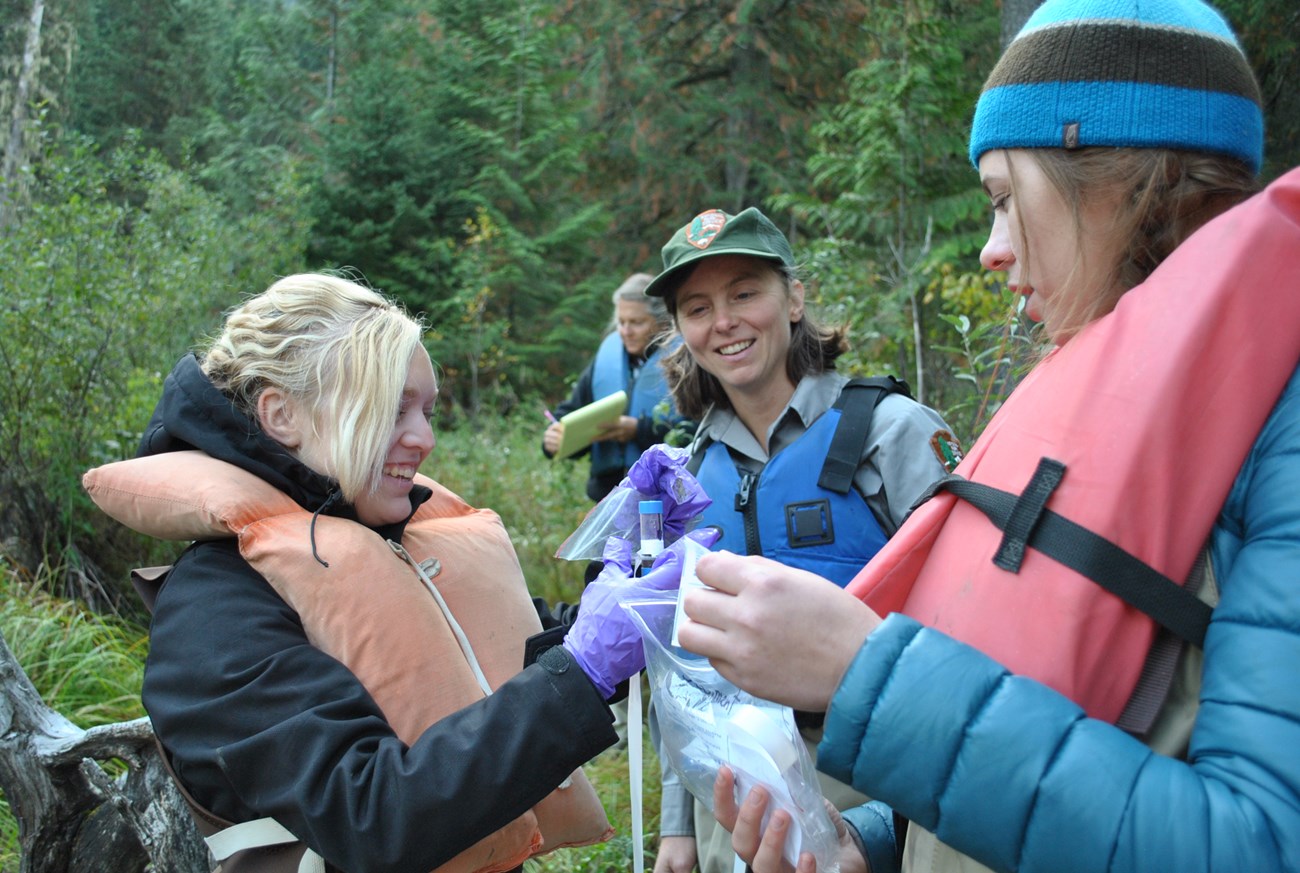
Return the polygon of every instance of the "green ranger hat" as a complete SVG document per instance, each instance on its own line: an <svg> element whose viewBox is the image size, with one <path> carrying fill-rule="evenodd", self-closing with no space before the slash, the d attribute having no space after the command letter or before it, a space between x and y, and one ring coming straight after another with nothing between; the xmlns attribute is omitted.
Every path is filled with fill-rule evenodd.
<svg viewBox="0 0 1300 873"><path fill-rule="evenodd" d="M644 289L647 296L664 297L675 291L685 268L706 257L728 254L751 256L775 261L787 267L794 267L794 257L785 235L757 208L749 207L734 217L720 210L710 210L700 213L675 233L662 249L663 271Z"/></svg>

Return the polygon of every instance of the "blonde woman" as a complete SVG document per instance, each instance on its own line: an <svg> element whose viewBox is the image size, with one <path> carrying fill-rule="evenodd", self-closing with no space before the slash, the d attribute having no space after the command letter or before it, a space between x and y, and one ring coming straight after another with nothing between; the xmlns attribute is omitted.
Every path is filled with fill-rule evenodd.
<svg viewBox="0 0 1300 873"><path fill-rule="evenodd" d="M308 850L333 871L509 871L540 850L598 841L612 833L599 802L577 767L616 740L607 698L642 665L639 645L619 647L620 635L638 640L617 603L618 571L588 586L581 612L566 606L555 614L530 599L509 538L495 513L470 506L419 472L436 445L432 426L439 386L418 322L373 290L339 277L309 273L282 279L230 312L221 333L202 354L185 356L170 373L137 458L91 471L86 487L105 510L144 533L193 541L158 585L142 696L171 767L225 871L294 869ZM671 560L638 582L675 585Z"/></svg>

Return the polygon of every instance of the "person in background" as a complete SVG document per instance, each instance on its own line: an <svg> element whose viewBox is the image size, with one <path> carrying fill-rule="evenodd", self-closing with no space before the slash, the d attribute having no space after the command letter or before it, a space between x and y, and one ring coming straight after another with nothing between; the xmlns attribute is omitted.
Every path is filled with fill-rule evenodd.
<svg viewBox="0 0 1300 873"><path fill-rule="evenodd" d="M156 590L142 697L169 764L226 870L295 870L306 852L318 855L328 871L508 870L540 850L601 841L613 833L598 799L578 767L616 741L608 699L645 664L639 635L619 604L621 593L677 584L672 548L647 576L630 579L630 555L611 555L604 574L585 589L580 608L530 600L512 545L496 513L471 507L419 471L436 444L431 424L439 388L420 324L372 289L333 275L286 276L230 312L222 332L201 354L184 356L170 373L136 458L92 470L83 482L105 512L147 534L191 542Z"/></svg>
<svg viewBox="0 0 1300 873"><path fill-rule="evenodd" d="M645 292L664 299L684 342L664 362L677 410L699 423L690 466L712 502L699 523L722 530L718 548L764 555L846 584L904 520L913 502L961 457L957 443L939 414L912 399L903 384L891 379L855 380L835 371L836 360L848 348L844 329L821 327L806 309L804 288L788 240L760 210L751 207L734 216L716 209L705 211L680 228L663 247L663 270ZM671 769L664 768L657 873L730 873L735 862L728 834L717 827L707 807L695 801ZM867 799L840 781L824 778L822 793L837 806L858 805ZM798 713L797 720L812 753L821 732L821 713Z"/></svg>
<svg viewBox="0 0 1300 873"><path fill-rule="evenodd" d="M980 647L961 641L984 626L1036 630L1050 604L1030 597L1008 603L1001 592L1031 594L1046 586L1092 605L1061 616L1048 630L1074 641L1106 636L1097 663L1081 662L1074 679L1103 686L1143 660L1122 663L1118 652L1134 634L1110 635L1111 626L1135 627L1146 650L1152 621L1099 586L1110 574L1070 578L1031 542L1019 576L987 560L1002 534L961 498L939 529L902 607L883 618L867 604L812 577L760 559L714 554L699 560L698 576L718 590L688 594L680 641L750 692L805 708L829 709L818 763L885 805L846 812L839 859L841 871L1046 871L1259 870L1300 871L1300 695L1292 666L1300 655L1300 469L1300 401L1294 277L1300 222L1300 174L1293 170L1253 199L1262 160L1262 102L1251 69L1226 20L1202 0L1047 0L1032 16L994 69L976 105L969 150L993 209L992 230L980 258L986 269L1003 272L1055 347L1006 401L967 458L996 458L1000 446L1022 447L1021 453L1073 452L1049 507L1064 518L1105 504L1122 521L1095 533L1135 548L1150 521L1125 507L1157 494L1146 515L1170 519L1173 536L1194 525L1184 558L1209 557L1194 599L1205 605L1202 643L1184 645L1177 676L1148 731L1120 727L1133 701L1077 698L1038 678L1071 654L1014 645L1017 632L988 634ZM779 810L762 830L767 794L755 790L737 804L725 769L715 789L718 814L756 873L777 871L791 819ZM1108 471L1133 433L1152 434L1150 451L1136 450L1132 479L1070 505L1072 467ZM891 543L849 588L871 598L893 555ZM1179 428L1177 476L1153 463L1170 425ZM1127 418L1099 412L1115 385L1133 405ZM1177 404L1184 417L1141 421L1152 404ZM902 542L934 515L921 505L895 540ZM935 609L912 609L933 591L948 592ZM1196 497L1209 477L1224 483L1213 499ZM1030 445L1052 427L1063 435L1039 451ZM974 486L987 464L959 468ZM1124 708L1120 717L1096 714L1116 701ZM1074 387L1068 400L1040 389ZM1081 442L1100 414L1101 434ZM1057 422L1055 408L1082 412ZM798 870L810 873L815 861L805 854Z"/></svg>
<svg viewBox="0 0 1300 873"><path fill-rule="evenodd" d="M581 373L569 397L554 408L556 419L620 390L628 392L627 411L602 433L602 437L574 458L589 453L591 469L586 487L588 498L597 503L622 481L632 463L649 447L661 442L667 433L682 420L672 407L664 405L669 393L659 364L669 345L670 320L662 302L643 293L653 277L643 272L630 275L612 294L613 312L610 329L593 359ZM542 448L546 457L552 457L559 447L564 426L553 420L543 433Z"/></svg>

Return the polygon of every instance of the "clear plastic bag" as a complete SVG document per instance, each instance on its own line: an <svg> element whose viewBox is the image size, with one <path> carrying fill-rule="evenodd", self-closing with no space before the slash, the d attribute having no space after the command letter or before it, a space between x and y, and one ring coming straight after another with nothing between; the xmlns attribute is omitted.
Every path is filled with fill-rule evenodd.
<svg viewBox="0 0 1300 873"><path fill-rule="evenodd" d="M593 507L579 525L560 546L555 557L566 560L601 560L607 540L612 536L621 538L636 546L639 538L639 516L638 503L646 497L630 487L618 486Z"/></svg>
<svg viewBox="0 0 1300 873"><path fill-rule="evenodd" d="M659 500L662 504L662 543L667 546L697 526L700 514L711 502L693 475L685 469L690 456L686 450L659 444L648 448L628 471L628 475L591 510L575 530L558 548L555 557L566 560L597 560L603 557L605 546L610 537L617 537L637 547L639 542L639 503L644 500Z"/></svg>
<svg viewBox="0 0 1300 873"><path fill-rule="evenodd" d="M772 796L762 825L765 829L775 808L787 810L793 822L784 850L786 860L795 865L801 852L812 852L822 873L838 873L838 839L821 793L813 764L796 726L791 708L749 695L722 677L706 660L671 644L677 593L670 590L657 597L650 596L623 604L635 619L643 635L646 650L647 672L662 739L660 753L693 796L713 811L713 788L719 768L726 763L735 773L738 802L754 787L761 784Z"/></svg>

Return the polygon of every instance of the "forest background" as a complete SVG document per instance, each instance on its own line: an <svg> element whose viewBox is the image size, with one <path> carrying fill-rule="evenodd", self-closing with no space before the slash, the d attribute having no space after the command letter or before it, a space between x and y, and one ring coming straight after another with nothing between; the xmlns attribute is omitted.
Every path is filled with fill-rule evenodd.
<svg viewBox="0 0 1300 873"><path fill-rule="evenodd" d="M659 247L677 227L705 208L761 207L789 234L823 318L850 326L853 350L841 363L850 373L899 375L969 443L1009 390L1034 343L1005 292L976 262L989 214L965 146L977 91L1007 36L1037 3L1032 0L322 0L0 0L0 529L1 631L33 675L54 663L43 692L56 697L79 685L77 657L61 673L36 627L98 627L87 645L116 651L120 684L83 690L68 714L85 723L136 715L146 619L125 581L130 567L169 562L179 546L143 540L97 513L79 486L86 468L132 455L170 365L220 325L222 312L278 276L307 269L346 269L428 318L427 344L443 378L437 450L425 469L474 503L498 509L510 529L535 594L574 600L581 574L550 557L584 512L584 462L552 464L540 459L542 408L564 397L608 324L610 291L631 271L658 271ZM1220 0L1263 84L1267 135L1265 180L1300 161L1300 13L1295 0Z"/></svg>

